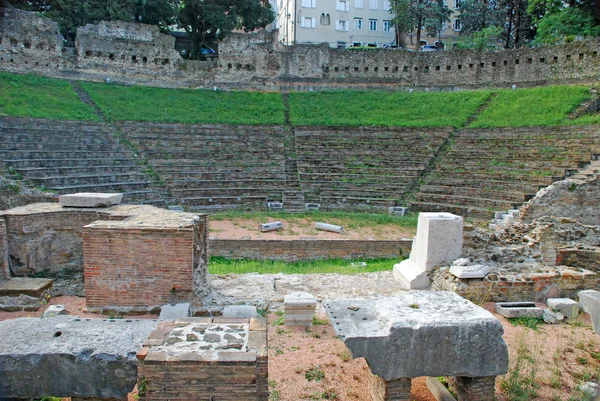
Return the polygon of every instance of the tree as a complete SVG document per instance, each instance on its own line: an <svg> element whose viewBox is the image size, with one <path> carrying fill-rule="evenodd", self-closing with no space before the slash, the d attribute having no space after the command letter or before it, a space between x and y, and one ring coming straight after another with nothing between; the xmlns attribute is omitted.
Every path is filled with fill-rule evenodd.
<svg viewBox="0 0 600 401"><path fill-rule="evenodd" d="M564 40L566 41L571 40L577 36L586 37L591 37L600 35L600 29L591 13L582 8L576 7L567 7L548 13L537 22L537 32L535 38L534 43L539 44L554 44Z"/></svg>
<svg viewBox="0 0 600 401"><path fill-rule="evenodd" d="M504 10L501 9L498 0L489 0L485 1L479 0L464 0L461 1L459 18L461 23L460 35L471 35L484 29L490 27L502 27L505 19L505 15Z"/></svg>
<svg viewBox="0 0 600 401"><path fill-rule="evenodd" d="M203 45L210 41L222 40L235 29L242 29L247 32L264 27L273 21L275 16L268 0L182 0L179 16L179 25L185 29L192 41L191 59L198 59Z"/></svg>
<svg viewBox="0 0 600 401"><path fill-rule="evenodd" d="M135 0L134 7L134 21L146 24L157 25L162 32L168 32L173 25L177 22L177 17L178 9L176 0Z"/></svg>
<svg viewBox="0 0 600 401"><path fill-rule="evenodd" d="M423 28L425 28L430 35L436 36L441 29L443 24L449 21L449 17L451 12L445 4L443 0L391 0L391 12L394 16L393 21L399 37L410 32L416 32L416 42L415 47L418 51Z"/></svg>

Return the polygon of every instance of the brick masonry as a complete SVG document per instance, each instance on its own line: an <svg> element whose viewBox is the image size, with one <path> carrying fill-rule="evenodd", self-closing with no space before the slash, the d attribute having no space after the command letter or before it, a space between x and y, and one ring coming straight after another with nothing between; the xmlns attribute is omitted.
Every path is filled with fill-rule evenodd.
<svg viewBox="0 0 600 401"><path fill-rule="evenodd" d="M495 401L495 386L496 376L490 376L488 377L448 377L449 386L457 393L457 401Z"/></svg>
<svg viewBox="0 0 600 401"><path fill-rule="evenodd" d="M161 323L156 331L150 334L143 347L138 353L140 383L145 383L139 400L156 401L165 401L175 399L225 401L246 400L267 401L269 396L268 383L268 361L266 319L187 318L171 322ZM177 352L182 343L186 343L186 349L199 349L191 352ZM234 342L223 344L223 338L230 338Z"/></svg>
<svg viewBox="0 0 600 401"><path fill-rule="evenodd" d="M395 240L270 240L209 239L211 256L218 256L235 259L274 260L293 261L326 259L330 258L349 259L365 258L369 259L380 258L397 258L403 255L409 255L413 240L407 239Z"/></svg>

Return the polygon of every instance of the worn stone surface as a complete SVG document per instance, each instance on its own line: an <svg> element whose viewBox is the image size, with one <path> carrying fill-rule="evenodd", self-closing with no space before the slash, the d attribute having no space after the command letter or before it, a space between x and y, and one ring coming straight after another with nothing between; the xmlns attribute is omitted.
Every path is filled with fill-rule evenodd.
<svg viewBox="0 0 600 401"><path fill-rule="evenodd" d="M63 305L50 305L44 312L42 316L43 317L45 318L54 317L61 315L67 315L68 313L65 306Z"/></svg>
<svg viewBox="0 0 600 401"><path fill-rule="evenodd" d="M482 278L486 276L491 270L491 266L481 265L469 265L467 266L452 266L450 269L450 273L461 279L476 278Z"/></svg>
<svg viewBox="0 0 600 401"><path fill-rule="evenodd" d="M190 311L190 303L182 303L178 304L172 305L168 304L161 307L161 311L159 317L160 320L173 320L177 319L191 316Z"/></svg>
<svg viewBox="0 0 600 401"><path fill-rule="evenodd" d="M567 318L574 318L578 316L580 309L579 303L569 298L547 298L547 306L551 309L556 310L560 312Z"/></svg>
<svg viewBox="0 0 600 401"><path fill-rule="evenodd" d="M495 305L495 312L507 318L532 317L537 318L541 318L543 315L543 309L538 307L532 302L497 302Z"/></svg>
<svg viewBox="0 0 600 401"><path fill-rule="evenodd" d="M404 293L394 297L379 298L374 300L349 299L326 302L326 308L337 334L351 351L354 358L365 356L373 373L387 380L425 376L493 376L506 373L508 369L508 348L502 337L503 331L501 324L492 314L455 294L448 292L417 291Z"/></svg>
<svg viewBox="0 0 600 401"><path fill-rule="evenodd" d="M230 306L226 306L223 310L222 314L224 318L258 318L258 315L256 306L248 305L232 305Z"/></svg>
<svg viewBox="0 0 600 401"><path fill-rule="evenodd" d="M51 290L52 286L52 280L43 278L35 278L16 277L4 282L0 282L0 296L16 297L22 294L32 297L39 298L46 292Z"/></svg>
<svg viewBox="0 0 600 401"><path fill-rule="evenodd" d="M301 326L308 327L312 326L312 322L316 305L316 301L313 295L305 292L295 292L285 296L284 301L284 321L286 326Z"/></svg>
<svg viewBox="0 0 600 401"><path fill-rule="evenodd" d="M598 334L600 334L600 292L592 290L588 290L579 292L579 302L582 308L585 312L590 314L590 317L592 322L593 330Z"/></svg>
<svg viewBox="0 0 600 401"><path fill-rule="evenodd" d="M50 319L24 318L0 322L0 332L7 333L0 344L0 398L35 398L47 396L70 397L123 398L132 390L137 381L137 363L135 355L148 335L157 325L157 321L149 320L126 320L84 319L68 316L60 316Z"/></svg>
<svg viewBox="0 0 600 401"><path fill-rule="evenodd" d="M59 195L59 204L64 207L75 207L90 208L112 206L120 204L124 195L120 193L77 193L73 194Z"/></svg>
<svg viewBox="0 0 600 401"><path fill-rule="evenodd" d="M550 324L555 324L560 322L560 321L564 320L564 316L563 314L559 312L555 312L549 309L543 309L543 312L542 317L545 323Z"/></svg>

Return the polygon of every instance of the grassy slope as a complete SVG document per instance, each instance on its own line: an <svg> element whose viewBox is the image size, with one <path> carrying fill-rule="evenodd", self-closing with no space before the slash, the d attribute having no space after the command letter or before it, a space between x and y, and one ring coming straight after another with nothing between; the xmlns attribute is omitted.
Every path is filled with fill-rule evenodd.
<svg viewBox="0 0 600 401"><path fill-rule="evenodd" d="M490 91L448 92L416 92L412 94L405 92L359 91L332 92L290 93L290 110L292 123L297 125L352 126L394 126L421 127L462 126L467 120L490 95Z"/></svg>
<svg viewBox="0 0 600 401"><path fill-rule="evenodd" d="M98 120L92 108L82 102L67 81L29 75L22 75L0 72L0 115L5 115L21 117L46 118L68 120Z"/></svg>
<svg viewBox="0 0 600 401"><path fill-rule="evenodd" d="M479 117L472 123L470 127L479 128L534 126L569 125L575 123L567 119L568 114L589 97L589 89L585 86L552 86L546 87L512 90L500 90L497 94Z"/></svg>
<svg viewBox="0 0 600 401"><path fill-rule="evenodd" d="M220 124L282 124L284 120L283 106L279 93L249 92L231 92L200 90L155 88L135 86L130 87L92 83L81 84L110 120L128 120Z"/></svg>
<svg viewBox="0 0 600 401"><path fill-rule="evenodd" d="M212 274L244 274L249 273L272 274L282 273L287 274L324 274L328 273L347 274L357 274L369 272L383 271L392 269L394 264L398 263L400 259L382 259L360 260L368 264L364 267L352 266L353 261L349 260L335 259L317 261L295 262L265 261L243 260L230 260L220 257L211 257L209 265L209 272Z"/></svg>

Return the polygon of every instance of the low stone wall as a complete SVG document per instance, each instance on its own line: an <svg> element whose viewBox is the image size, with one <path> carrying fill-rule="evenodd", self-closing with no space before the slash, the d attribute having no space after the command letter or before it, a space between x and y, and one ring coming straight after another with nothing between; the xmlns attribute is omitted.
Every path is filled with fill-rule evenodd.
<svg viewBox="0 0 600 401"><path fill-rule="evenodd" d="M506 273L491 273L483 279L459 279L452 275L447 268L436 269L432 274L432 289L452 291L477 303L487 302L518 301L532 300L542 302L551 297L561 297L576 298L578 291L592 289L596 290L600 289L600 274L587 270L561 266L551 271L540 273L536 272Z"/></svg>
<svg viewBox="0 0 600 401"><path fill-rule="evenodd" d="M334 258L345 259L361 259L396 258L409 253L413 242L409 239L394 240L269 240L209 239L210 256L219 256L232 259L274 260L289 261L314 260Z"/></svg>

